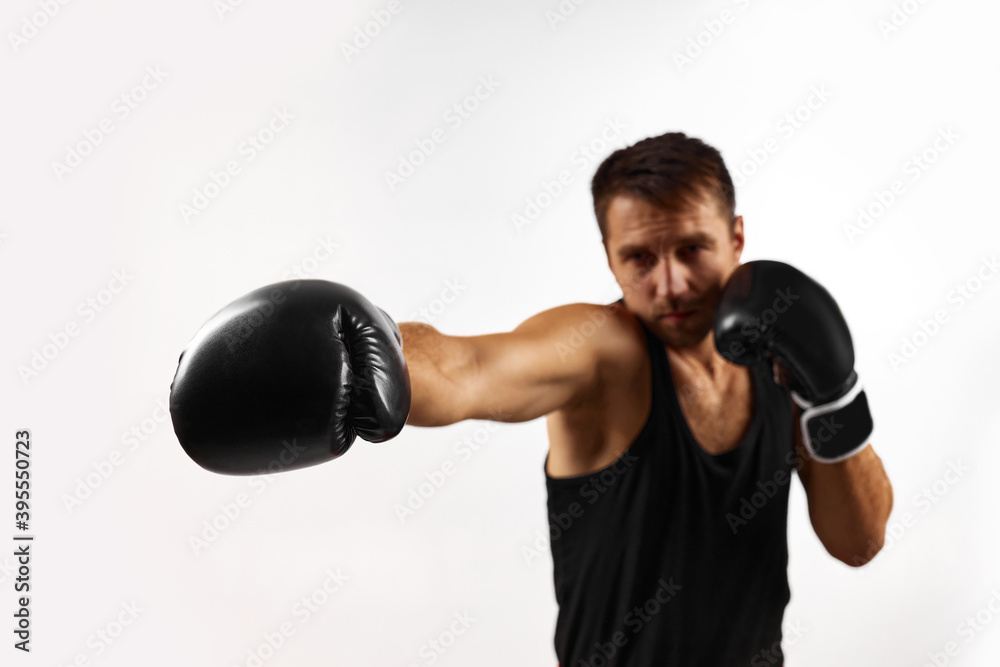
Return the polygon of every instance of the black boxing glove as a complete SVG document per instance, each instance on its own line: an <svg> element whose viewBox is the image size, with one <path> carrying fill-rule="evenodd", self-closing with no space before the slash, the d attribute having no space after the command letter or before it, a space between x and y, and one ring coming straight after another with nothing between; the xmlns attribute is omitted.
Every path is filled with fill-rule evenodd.
<svg viewBox="0 0 1000 667"><path fill-rule="evenodd" d="M398 327L385 313L351 288L325 280L286 281L258 289L227 305L204 324L182 352L170 392L169 406L175 434L188 455L202 467L221 474L247 475L299 469L343 456L358 436L370 442L381 442L396 436L405 424L410 404L410 383Z"/></svg>
<svg viewBox="0 0 1000 667"><path fill-rule="evenodd" d="M873 430L873 423L866 396L854 367L854 351L848 327L834 299L822 286L790 265L774 261L761 260L744 263L735 270L723 290L714 324L715 345L720 354L734 363L748 365L760 360L772 359L787 371L792 397L802 410L800 426L803 443L815 460L830 464L846 459L865 447Z"/></svg>

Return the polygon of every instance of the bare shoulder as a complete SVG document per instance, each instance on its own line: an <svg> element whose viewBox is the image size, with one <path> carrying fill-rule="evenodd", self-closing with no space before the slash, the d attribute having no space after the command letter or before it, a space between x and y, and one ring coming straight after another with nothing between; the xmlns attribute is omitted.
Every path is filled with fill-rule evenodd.
<svg viewBox="0 0 1000 667"><path fill-rule="evenodd" d="M572 356L583 355L595 366L596 374L602 384L622 379L628 382L643 370L643 362L647 359L645 334L638 318L618 302L607 304L575 303L564 305L550 311L559 321L559 336L553 347L560 360L567 361Z"/></svg>
<svg viewBox="0 0 1000 667"><path fill-rule="evenodd" d="M578 310L577 317L580 321L573 333L576 341L582 338L592 338L594 348L600 362L611 368L617 368L622 364L629 366L637 359L645 356L646 345L644 332L638 318L618 302L604 305L596 304L573 304Z"/></svg>
<svg viewBox="0 0 1000 667"><path fill-rule="evenodd" d="M525 321L519 328L523 330L544 329L553 340L556 352L562 358L580 352L592 354L596 360L612 362L620 358L633 355L637 348L645 350L645 340L641 325L636 317L618 302L608 304L574 303L558 306L544 311Z"/></svg>

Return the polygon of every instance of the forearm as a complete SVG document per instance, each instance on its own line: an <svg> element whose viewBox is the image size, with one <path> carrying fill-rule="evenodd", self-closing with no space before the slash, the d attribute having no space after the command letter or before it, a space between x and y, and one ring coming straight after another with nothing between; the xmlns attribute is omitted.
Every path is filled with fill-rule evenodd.
<svg viewBox="0 0 1000 667"><path fill-rule="evenodd" d="M451 424L464 419L461 408L464 391L457 379L463 375L461 369L472 362L467 347L460 344L460 339L444 335L428 324L417 322L403 322L398 324L403 340L403 351L409 373L411 386L411 401L407 424L418 426L441 426Z"/></svg>
<svg viewBox="0 0 1000 667"><path fill-rule="evenodd" d="M869 444L855 455L836 463L810 462L808 480L806 487L810 518L815 531L829 552L841 561L853 566L860 566L871 560L884 544L885 529L893 504L892 488L880 458ZM800 455L809 456L800 449Z"/></svg>

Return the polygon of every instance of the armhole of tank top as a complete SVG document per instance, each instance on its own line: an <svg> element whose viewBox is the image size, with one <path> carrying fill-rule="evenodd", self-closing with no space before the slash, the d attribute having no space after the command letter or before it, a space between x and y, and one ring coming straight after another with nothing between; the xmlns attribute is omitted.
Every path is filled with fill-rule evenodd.
<svg viewBox="0 0 1000 667"><path fill-rule="evenodd" d="M610 470L628 455L635 455L649 441L651 432L655 429L658 400L662 405L663 397L658 389L657 376L657 362L654 358L655 351L653 341L654 335L647 329L640 319L639 322L643 330L646 346L646 351L650 366L650 404L648 413L642 427L630 445L610 464L597 470L580 475L569 477L551 477L547 472L548 453L543 463L543 472L547 483L562 484L562 483L577 484Z"/></svg>

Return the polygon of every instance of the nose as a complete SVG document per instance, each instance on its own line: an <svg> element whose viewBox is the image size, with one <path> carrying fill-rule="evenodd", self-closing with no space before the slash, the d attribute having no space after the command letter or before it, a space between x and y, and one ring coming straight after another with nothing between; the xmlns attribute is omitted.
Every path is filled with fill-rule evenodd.
<svg viewBox="0 0 1000 667"><path fill-rule="evenodd" d="M688 294L690 286L688 269L681 262L675 261L668 257L661 257L653 270L653 278L657 297L671 300L682 299Z"/></svg>

